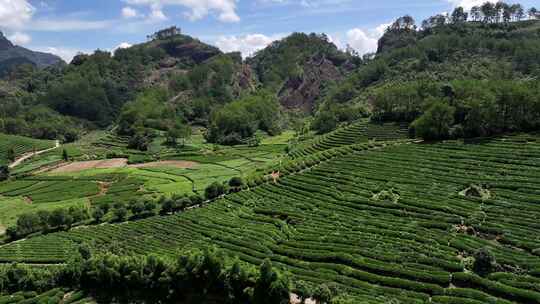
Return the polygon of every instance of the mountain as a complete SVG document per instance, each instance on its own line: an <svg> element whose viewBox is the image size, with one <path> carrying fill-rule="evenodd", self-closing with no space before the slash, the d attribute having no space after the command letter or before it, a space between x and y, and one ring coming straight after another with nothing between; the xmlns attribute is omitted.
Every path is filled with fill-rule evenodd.
<svg viewBox="0 0 540 304"><path fill-rule="evenodd" d="M300 109L307 113L311 113L315 109L316 101L323 92L329 85L340 81L357 66L357 58L345 52L340 51L324 34L313 34L295 33L274 43L247 59L247 63L255 72L259 80L265 88L276 93L282 105L288 109Z"/></svg>
<svg viewBox="0 0 540 304"><path fill-rule="evenodd" d="M33 51L19 46L13 45L0 31L0 75L4 74L16 66L23 64L30 64L40 68L54 65L65 62L61 58L55 55L46 53Z"/></svg>

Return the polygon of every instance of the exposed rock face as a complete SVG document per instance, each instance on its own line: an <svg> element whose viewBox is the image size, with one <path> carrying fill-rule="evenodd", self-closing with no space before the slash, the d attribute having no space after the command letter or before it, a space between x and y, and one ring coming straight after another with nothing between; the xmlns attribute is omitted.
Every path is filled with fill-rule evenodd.
<svg viewBox="0 0 540 304"><path fill-rule="evenodd" d="M236 72L234 81L235 81L234 87L237 92L248 91L254 91L256 88L256 81L252 70L250 66L246 64L241 64Z"/></svg>
<svg viewBox="0 0 540 304"><path fill-rule="evenodd" d="M303 70L303 74L297 77L289 78L278 93L281 104L288 109L299 109L308 113L314 110L315 103L325 85L331 82L339 81L343 76L339 69L330 60L323 56L313 58L304 64Z"/></svg>
<svg viewBox="0 0 540 304"><path fill-rule="evenodd" d="M14 47L14 45L4 36L2 32L0 32L0 51L3 51Z"/></svg>
<svg viewBox="0 0 540 304"><path fill-rule="evenodd" d="M18 65L25 64L33 64L39 68L43 68L49 66L59 64L65 62L59 57L51 54L33 51L19 46L14 46L0 31L0 75Z"/></svg>

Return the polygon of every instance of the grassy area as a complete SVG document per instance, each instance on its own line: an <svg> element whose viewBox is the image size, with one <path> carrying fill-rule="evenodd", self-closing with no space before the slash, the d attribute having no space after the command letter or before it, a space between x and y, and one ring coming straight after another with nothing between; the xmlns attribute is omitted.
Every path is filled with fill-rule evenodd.
<svg viewBox="0 0 540 304"><path fill-rule="evenodd" d="M10 162L7 158L8 156L8 152L11 148L15 153L15 158L25 153L40 150L51 148L55 145L54 141L44 140L39 140L26 137L10 135L2 134L0 132L0 164L6 164Z"/></svg>

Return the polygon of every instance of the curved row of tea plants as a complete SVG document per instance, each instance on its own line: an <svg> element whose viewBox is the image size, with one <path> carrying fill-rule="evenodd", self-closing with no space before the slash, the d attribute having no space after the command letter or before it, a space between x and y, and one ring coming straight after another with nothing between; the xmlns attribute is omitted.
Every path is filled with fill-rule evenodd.
<svg viewBox="0 0 540 304"><path fill-rule="evenodd" d="M299 145L289 152L289 154L292 158L296 158L312 154L318 152L338 147L350 145L361 142L364 142L369 140L384 141L402 139L406 139L408 135L407 125L399 125L391 123L381 124L377 124L361 121L336 130L332 132L315 138Z"/></svg>
<svg viewBox="0 0 540 304"><path fill-rule="evenodd" d="M0 262L61 263L67 261L81 243L91 244L94 249L114 248L140 254L153 253L171 256L181 249L215 245L246 262L257 266L267 257L277 267L288 271L295 282L304 281L313 286L331 281L355 301L365 303L396 301L403 303L540 303L540 225L537 220L540 215L540 136L521 135L470 143L453 141L436 144L416 144L406 143L373 149L347 148L326 151L329 157L302 168L291 168L286 176L225 197L206 206L175 215L151 218L126 224L97 226L41 236L0 246ZM484 248L494 255L488 273L481 276L473 272L475 253ZM480 189L481 195L470 189Z"/></svg>

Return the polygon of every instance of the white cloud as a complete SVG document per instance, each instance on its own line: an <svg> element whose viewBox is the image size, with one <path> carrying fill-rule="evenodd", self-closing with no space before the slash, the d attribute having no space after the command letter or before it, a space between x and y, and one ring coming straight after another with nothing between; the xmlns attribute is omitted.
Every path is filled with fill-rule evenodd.
<svg viewBox="0 0 540 304"><path fill-rule="evenodd" d="M3 28L15 29L19 29L29 21L31 20L34 13L36 9L26 0L0 0L0 27Z"/></svg>
<svg viewBox="0 0 540 304"><path fill-rule="evenodd" d="M89 53L88 51L84 51L77 49L65 47L36 47L35 50L43 52L50 53L54 54L62 58L65 62L69 63L77 54L84 53Z"/></svg>
<svg viewBox="0 0 540 304"><path fill-rule="evenodd" d="M27 44L31 41L31 37L27 34L20 32L16 32L9 36L8 35L8 39L16 45L23 45Z"/></svg>
<svg viewBox="0 0 540 304"><path fill-rule="evenodd" d="M167 16L165 15L161 9L152 9L152 10L149 16L148 17L147 21L152 22L159 22L168 20Z"/></svg>
<svg viewBox="0 0 540 304"><path fill-rule="evenodd" d="M122 0L130 5L149 6L152 12L150 16L155 15L160 13L164 16L162 9L165 6L182 6L187 8L191 11L185 14L191 20L198 20L204 18L212 12L217 12L219 21L228 22L236 22L240 21L240 17L236 14L236 4L237 0Z"/></svg>
<svg viewBox="0 0 540 304"><path fill-rule="evenodd" d="M114 24L114 21L108 20L99 20L95 21L79 20L75 19L71 20L66 20L40 19L33 21L29 22L24 28L35 31L50 31L54 32L69 31L74 31L95 30L109 28Z"/></svg>
<svg viewBox="0 0 540 304"><path fill-rule="evenodd" d="M360 54L362 55L368 53L376 51L377 47L378 39L370 35L364 31L358 28L350 29L346 34L346 43Z"/></svg>
<svg viewBox="0 0 540 304"><path fill-rule="evenodd" d="M283 37L285 35L278 35L268 36L261 34L247 34L249 35L237 36L234 35L230 36L221 36L217 39L216 44L222 51L227 52L233 52L238 51L242 53L243 57L247 57L253 55L255 52L264 48L273 42Z"/></svg>
<svg viewBox="0 0 540 304"><path fill-rule="evenodd" d="M114 48L113 47L112 53L114 54L116 50L121 49L129 48L133 45L127 42L123 42L121 43Z"/></svg>
<svg viewBox="0 0 540 304"><path fill-rule="evenodd" d="M132 18L138 17L139 15L136 9L135 9L131 7L123 7L121 11L122 17L127 19Z"/></svg>
<svg viewBox="0 0 540 304"><path fill-rule="evenodd" d="M349 46L355 50L361 55L376 52L378 44L378 40L381 38L385 31L391 23L385 23L371 29L365 30L358 28L354 28L347 31L344 36L339 34L332 37L332 40L339 48L344 49Z"/></svg>
<svg viewBox="0 0 540 304"><path fill-rule="evenodd" d="M470 10L472 7L476 6L480 6L486 2L490 2L494 3L498 1L484 0L446 0L457 7L462 7L466 10Z"/></svg>

